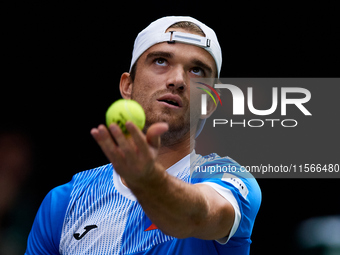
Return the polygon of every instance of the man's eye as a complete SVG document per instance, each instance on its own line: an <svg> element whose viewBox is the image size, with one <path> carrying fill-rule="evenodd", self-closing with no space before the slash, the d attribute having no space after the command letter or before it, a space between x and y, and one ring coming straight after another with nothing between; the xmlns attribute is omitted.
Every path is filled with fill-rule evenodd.
<svg viewBox="0 0 340 255"><path fill-rule="evenodd" d="M196 68L192 68L191 72L196 75L199 76L204 76L205 74L204 70L198 67L194 67Z"/></svg>
<svg viewBox="0 0 340 255"><path fill-rule="evenodd" d="M154 62L156 62L154 63L160 66L166 66L167 65L167 61L166 60L162 58L158 58L157 60L156 58Z"/></svg>

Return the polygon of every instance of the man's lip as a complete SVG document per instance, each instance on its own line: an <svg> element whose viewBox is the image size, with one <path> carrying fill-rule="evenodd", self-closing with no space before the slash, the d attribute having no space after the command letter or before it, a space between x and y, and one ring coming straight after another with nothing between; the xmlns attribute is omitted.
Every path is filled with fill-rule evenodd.
<svg viewBox="0 0 340 255"><path fill-rule="evenodd" d="M172 101L176 102L179 105L177 106L169 104L170 105L176 107L182 107L183 105L182 99L177 95L171 94L166 94L162 96L158 98L157 97L157 101ZM163 102L165 103L167 102Z"/></svg>

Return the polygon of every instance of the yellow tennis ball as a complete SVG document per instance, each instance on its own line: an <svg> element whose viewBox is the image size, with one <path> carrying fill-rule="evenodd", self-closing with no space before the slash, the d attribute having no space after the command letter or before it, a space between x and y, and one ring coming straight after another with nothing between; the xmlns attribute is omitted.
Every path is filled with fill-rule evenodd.
<svg viewBox="0 0 340 255"><path fill-rule="evenodd" d="M134 100L120 99L116 101L108 108L108 109L106 113L106 124L108 128L111 123L117 123L120 127L123 130L121 131L125 134L129 134L125 126L125 122L129 121L133 122L136 126L142 130L144 128L145 122L145 113L141 105L137 102Z"/></svg>

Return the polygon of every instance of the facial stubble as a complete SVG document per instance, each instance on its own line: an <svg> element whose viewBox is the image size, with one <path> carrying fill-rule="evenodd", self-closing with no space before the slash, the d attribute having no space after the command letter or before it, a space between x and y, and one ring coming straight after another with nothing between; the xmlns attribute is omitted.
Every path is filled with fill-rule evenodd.
<svg viewBox="0 0 340 255"><path fill-rule="evenodd" d="M135 100L141 104L144 110L146 115L146 119L145 126L143 132L145 133L152 124L159 122L166 122L169 126L169 130L161 136L161 142L162 146L169 146L177 143L182 140L184 136L190 132L190 120L189 101L185 98L181 97L182 99L182 106L185 110L184 114L178 115L174 115L173 109L164 107L156 109L154 104L159 97L167 93L173 93L167 89L158 91L157 91L150 96L148 96L146 92L142 91L135 91L133 88L131 98Z"/></svg>

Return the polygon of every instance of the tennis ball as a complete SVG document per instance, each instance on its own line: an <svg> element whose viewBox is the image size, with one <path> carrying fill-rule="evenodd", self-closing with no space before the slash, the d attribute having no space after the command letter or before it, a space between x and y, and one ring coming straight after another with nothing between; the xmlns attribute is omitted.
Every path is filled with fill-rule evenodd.
<svg viewBox="0 0 340 255"><path fill-rule="evenodd" d="M124 124L128 121L132 121L136 126L142 130L144 128L145 122L145 114L143 109L139 103L134 100L120 99L116 101L108 108L108 109L106 113L106 124L108 128L111 123L117 123L120 127L123 130L121 131L125 134L129 134Z"/></svg>

